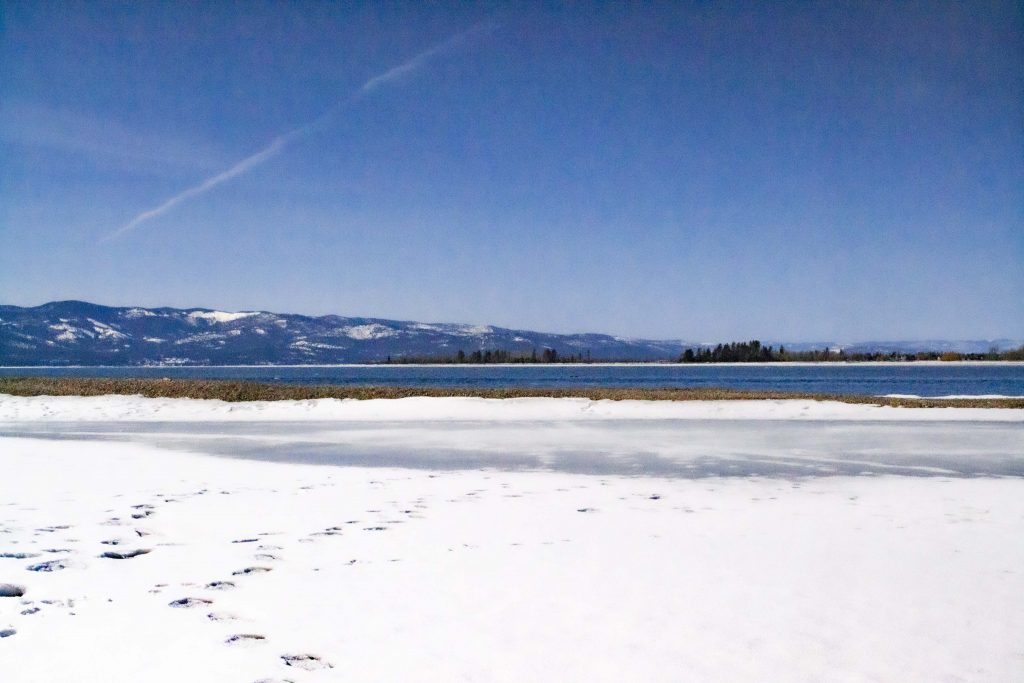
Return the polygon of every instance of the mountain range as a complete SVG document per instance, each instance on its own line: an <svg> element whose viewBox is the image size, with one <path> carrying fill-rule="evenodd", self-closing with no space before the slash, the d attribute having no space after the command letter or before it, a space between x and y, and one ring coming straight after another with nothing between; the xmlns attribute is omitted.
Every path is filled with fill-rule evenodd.
<svg viewBox="0 0 1024 683"><path fill-rule="evenodd" d="M257 311L227 312L201 308L175 308L111 307L79 301L57 301L34 307L0 306L0 365L226 365L371 363L414 356L453 356L459 351L503 350L521 354L551 348L561 356L575 356L597 360L675 360L684 349L709 344L676 340L650 340L599 334L555 334L482 325L413 322L374 318L285 314ZM850 352L897 352L936 351L987 352L990 348L1009 349L1024 345L1022 340L991 340L840 343L830 342L785 342L787 349L842 348Z"/></svg>

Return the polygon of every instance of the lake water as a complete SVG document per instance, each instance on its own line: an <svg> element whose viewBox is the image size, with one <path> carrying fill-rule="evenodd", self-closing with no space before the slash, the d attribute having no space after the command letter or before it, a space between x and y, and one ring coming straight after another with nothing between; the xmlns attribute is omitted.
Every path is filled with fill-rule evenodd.
<svg viewBox="0 0 1024 683"><path fill-rule="evenodd" d="M297 366L119 367L43 368L0 368L0 376L17 376L215 379L268 381L307 384L341 384L479 388L523 387L544 388L611 387L655 388L674 387L708 387L826 393L885 394L910 394L922 396L981 395L1024 396L1024 363L888 363L866 364L613 365L409 366Z"/></svg>

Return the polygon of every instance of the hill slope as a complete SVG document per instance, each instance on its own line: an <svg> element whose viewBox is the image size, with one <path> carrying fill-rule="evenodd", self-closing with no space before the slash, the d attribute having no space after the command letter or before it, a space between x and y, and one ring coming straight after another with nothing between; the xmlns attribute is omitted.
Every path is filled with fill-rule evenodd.
<svg viewBox="0 0 1024 683"><path fill-rule="evenodd" d="M649 341L594 334L562 335L465 324L436 324L330 315L317 317L263 312L225 312L199 308L117 308L76 301L61 301L33 307L0 306L0 365L129 365L154 363L179 364L320 364L378 362L390 357L454 355L458 350L498 349L528 353L553 347L561 356L590 354L593 359L676 359L684 346L681 341Z"/></svg>

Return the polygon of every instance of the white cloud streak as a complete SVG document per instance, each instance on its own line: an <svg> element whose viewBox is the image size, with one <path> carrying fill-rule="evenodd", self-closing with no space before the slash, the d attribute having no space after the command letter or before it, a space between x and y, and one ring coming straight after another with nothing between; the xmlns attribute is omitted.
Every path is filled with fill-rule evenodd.
<svg viewBox="0 0 1024 683"><path fill-rule="evenodd" d="M369 94L378 88L406 77L421 69L430 59L453 50L472 38L492 31L496 26L490 22L483 22L415 56L406 62L368 80L353 95L336 103L317 119L278 136L262 149L238 162L231 167L172 197L155 207L138 214L124 225L102 238L101 242L112 240L165 213L179 204L205 193L217 186L249 171L276 156L295 140L308 134L323 126L343 107Z"/></svg>

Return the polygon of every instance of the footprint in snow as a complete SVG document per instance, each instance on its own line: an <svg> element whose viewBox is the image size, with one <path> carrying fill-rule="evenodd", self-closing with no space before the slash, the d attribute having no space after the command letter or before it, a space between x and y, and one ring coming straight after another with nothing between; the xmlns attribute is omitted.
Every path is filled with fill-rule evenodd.
<svg viewBox="0 0 1024 683"><path fill-rule="evenodd" d="M212 590L227 590L235 588L236 586L233 582L229 581L214 581L206 584L205 588Z"/></svg>
<svg viewBox="0 0 1024 683"><path fill-rule="evenodd" d="M21 552L5 552L0 554L0 558L11 559L30 559L39 556L39 553Z"/></svg>
<svg viewBox="0 0 1024 683"><path fill-rule="evenodd" d="M253 566L232 572L233 576L249 575L253 574L264 573L272 571L272 568L268 567L257 566Z"/></svg>
<svg viewBox="0 0 1024 683"><path fill-rule="evenodd" d="M189 597L185 597L168 603L171 608L193 608L213 604L213 601L205 598Z"/></svg>
<svg viewBox="0 0 1024 683"><path fill-rule="evenodd" d="M139 549L120 551L109 551L103 552L100 556L101 558L121 560L133 558L142 555L150 553L150 549L139 548Z"/></svg>
<svg viewBox="0 0 1024 683"><path fill-rule="evenodd" d="M281 658L287 666L293 667L309 671L327 668L333 668L333 665L323 660L318 656L310 654L294 654L290 655L282 655Z"/></svg>
<svg viewBox="0 0 1024 683"><path fill-rule="evenodd" d="M67 562L61 559L58 559L30 565L26 568L30 571L39 572L51 572L65 569L69 566Z"/></svg>
<svg viewBox="0 0 1024 683"><path fill-rule="evenodd" d="M14 635L18 632L13 628L6 628L4 629L0 629L0 639L9 637Z"/></svg>
<svg viewBox="0 0 1024 683"><path fill-rule="evenodd" d="M265 636L258 634L235 634L228 637L225 641L226 644L234 646L252 646L266 640Z"/></svg>
<svg viewBox="0 0 1024 683"><path fill-rule="evenodd" d="M0 597L15 597L13 598L21 597L25 594L26 589L23 585L4 583L0 583Z"/></svg>
<svg viewBox="0 0 1024 683"><path fill-rule="evenodd" d="M206 615L210 621L218 622L225 621L233 621L239 619L236 615L226 612L211 612Z"/></svg>

